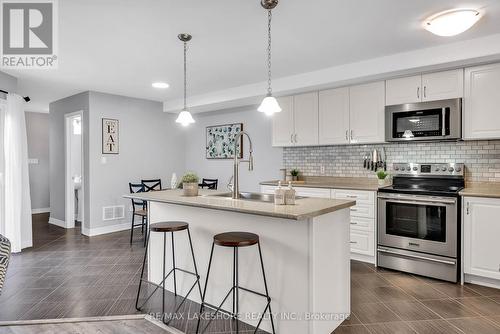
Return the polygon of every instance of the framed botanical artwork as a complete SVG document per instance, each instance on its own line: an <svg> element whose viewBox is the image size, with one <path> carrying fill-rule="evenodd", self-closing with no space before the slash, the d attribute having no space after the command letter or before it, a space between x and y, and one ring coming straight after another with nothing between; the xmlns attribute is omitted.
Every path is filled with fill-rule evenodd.
<svg viewBox="0 0 500 334"><path fill-rule="evenodd" d="M238 133L243 130L243 123L236 123L232 124L229 124L206 127L206 159L233 159L235 154L235 138ZM241 139L240 140L236 147L236 151L239 157L243 158L243 143Z"/></svg>
<svg viewBox="0 0 500 334"><path fill-rule="evenodd" d="M115 119L111 119L103 118L102 121L102 154L119 154L119 121Z"/></svg>

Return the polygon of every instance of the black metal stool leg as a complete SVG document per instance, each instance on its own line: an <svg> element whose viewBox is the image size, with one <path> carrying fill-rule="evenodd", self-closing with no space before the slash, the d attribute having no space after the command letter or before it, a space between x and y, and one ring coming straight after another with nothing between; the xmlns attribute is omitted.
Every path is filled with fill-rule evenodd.
<svg viewBox="0 0 500 334"><path fill-rule="evenodd" d="M148 219L147 217L145 218L146 224L145 234L144 237L145 241L144 242L144 246L146 245L146 241L148 237L150 232L148 226Z"/></svg>
<svg viewBox="0 0 500 334"><path fill-rule="evenodd" d="M212 262L215 244L216 243L212 243L212 245L207 272L202 298L198 320L197 324L196 333L197 334L199 333L199 329L202 316L203 312L203 308L205 300L209 276Z"/></svg>
<svg viewBox="0 0 500 334"><path fill-rule="evenodd" d="M166 274L165 264L166 256L166 232L163 232L163 264L163 278ZM162 283L162 322L165 318L165 283L166 279L164 278L164 279ZM175 274L175 269L173 269L174 271Z"/></svg>
<svg viewBox="0 0 500 334"><path fill-rule="evenodd" d="M260 242L257 243L262 271L265 289L266 295L268 302L268 306L272 329L273 334L275 334L275 328L274 324L273 315L271 307L271 297L270 299L267 283L264 266L263 262L263 258L261 249ZM256 328L255 333L258 332Z"/></svg>
<svg viewBox="0 0 500 334"><path fill-rule="evenodd" d="M133 240L133 235L134 225L135 219L135 215L133 212L132 217L131 233L130 238L130 244L132 244Z"/></svg>
<svg viewBox="0 0 500 334"><path fill-rule="evenodd" d="M239 333L239 254L238 249L239 248L235 247L235 283L234 290L236 293L236 313L235 311L236 319L236 333Z"/></svg>
<svg viewBox="0 0 500 334"><path fill-rule="evenodd" d="M174 237L174 232L171 232L171 236L172 252L172 261L174 270L173 274L174 286L174 296L177 296L177 290L176 277L176 273L175 271L176 267L175 256Z"/></svg>
<svg viewBox="0 0 500 334"><path fill-rule="evenodd" d="M200 281L200 275L199 275L196 262L193 248L192 241L189 228L187 230L190 247L192 257L194 266L194 268L197 280L197 283L200 295L200 299L203 299L203 296Z"/></svg>
<svg viewBox="0 0 500 334"><path fill-rule="evenodd" d="M146 262L148 249L149 241L149 235L148 235L146 243L145 255L144 256L141 272L141 275L138 289L135 306L138 311L140 311L140 308L138 307L138 303L141 289L144 273L145 266Z"/></svg>

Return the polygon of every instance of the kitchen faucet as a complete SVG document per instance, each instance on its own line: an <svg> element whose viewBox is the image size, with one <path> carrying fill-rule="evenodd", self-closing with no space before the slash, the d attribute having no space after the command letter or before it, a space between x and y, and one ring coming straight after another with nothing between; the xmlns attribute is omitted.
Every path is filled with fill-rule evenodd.
<svg viewBox="0 0 500 334"><path fill-rule="evenodd" d="M239 163L244 162L248 162L248 171L253 171L253 154L252 156L253 151L252 142L250 137L248 133L244 131L240 131L235 137L234 148L234 155L233 174L232 181L233 179L232 190L232 199L240 199L239 184ZM249 142L249 156L248 160L241 160L238 158L239 154L237 151L238 147L238 143L240 140L243 142L242 136L245 134ZM242 148L242 144L240 147ZM243 151L242 154L243 157Z"/></svg>

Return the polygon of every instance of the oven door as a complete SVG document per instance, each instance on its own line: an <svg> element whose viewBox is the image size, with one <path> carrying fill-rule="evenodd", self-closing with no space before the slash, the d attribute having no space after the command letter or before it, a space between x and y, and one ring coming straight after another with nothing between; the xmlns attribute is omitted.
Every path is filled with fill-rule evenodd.
<svg viewBox="0 0 500 334"><path fill-rule="evenodd" d="M379 223L378 230L378 245L450 257L457 257L457 230L458 225L457 216L457 199L452 197L436 197L428 196L381 193L378 198Z"/></svg>

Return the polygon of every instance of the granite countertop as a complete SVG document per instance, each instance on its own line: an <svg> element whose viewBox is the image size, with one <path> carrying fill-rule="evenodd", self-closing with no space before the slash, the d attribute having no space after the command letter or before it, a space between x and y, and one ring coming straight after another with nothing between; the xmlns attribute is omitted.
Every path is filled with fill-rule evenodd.
<svg viewBox="0 0 500 334"><path fill-rule="evenodd" d="M378 185L378 180L374 178L338 177L314 177L306 177L304 180L291 182L294 187L328 188L333 189L348 189L355 190L378 191L379 188L386 187ZM279 181L276 180L272 181L266 181L259 183L263 185L277 186ZM285 185L289 182L283 182L282 180L282 185Z"/></svg>
<svg viewBox="0 0 500 334"><path fill-rule="evenodd" d="M461 196L478 197L500 198L500 183L475 182L471 182L466 184L466 186L460 193Z"/></svg>
<svg viewBox="0 0 500 334"><path fill-rule="evenodd" d="M304 220L350 207L355 205L355 201L313 198L305 198L297 199L295 205L288 205L278 206L271 203L256 201L218 197L212 196L226 192L221 191L217 191L200 189L199 196L193 197L187 197L182 195L182 190L167 190L123 195L126 198L132 198L141 200L182 205L196 207L237 212L265 216L295 220Z"/></svg>

